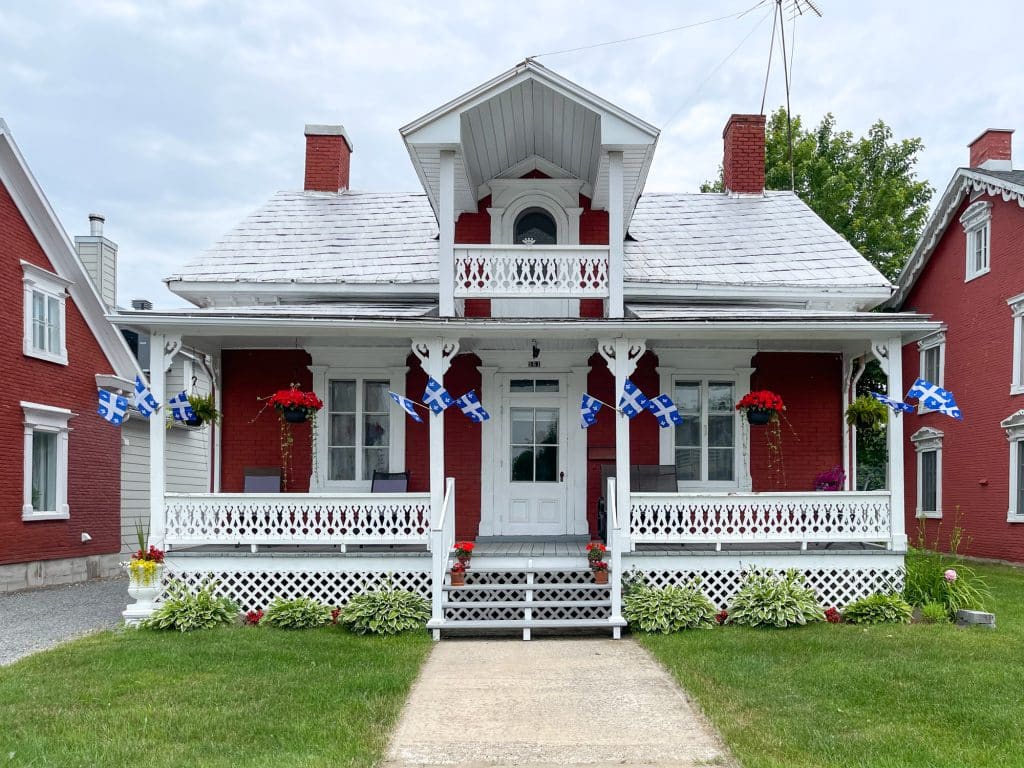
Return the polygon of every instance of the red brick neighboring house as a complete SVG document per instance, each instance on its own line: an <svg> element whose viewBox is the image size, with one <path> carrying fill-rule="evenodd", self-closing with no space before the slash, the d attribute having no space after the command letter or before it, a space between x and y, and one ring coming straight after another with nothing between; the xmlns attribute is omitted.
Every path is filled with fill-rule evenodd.
<svg viewBox="0 0 1024 768"><path fill-rule="evenodd" d="M0 345L0 370L4 371L0 399L0 592L36 585L68 582L108 574L116 567L120 545L120 497L121 431L96 415L98 384L119 385L135 378L136 365L120 333L105 318L104 305L85 268L23 158L6 124L0 119L0 288L5 330Z"/></svg>
<svg viewBox="0 0 1024 768"><path fill-rule="evenodd" d="M904 348L904 383L922 376L953 392L964 415L962 423L935 412L909 416L904 420L906 509L908 533L923 525L930 543L938 539L943 548L956 525L964 529L966 550L970 555L1024 562L1024 356L1021 349L1024 318L1024 170L1012 169L1011 130L988 129L970 144L969 167L957 168L904 271L890 307L930 314L945 325L943 331Z"/></svg>

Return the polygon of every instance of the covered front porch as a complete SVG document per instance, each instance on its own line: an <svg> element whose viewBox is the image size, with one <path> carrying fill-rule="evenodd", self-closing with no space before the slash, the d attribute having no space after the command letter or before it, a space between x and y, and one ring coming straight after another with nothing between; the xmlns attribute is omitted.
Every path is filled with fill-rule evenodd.
<svg viewBox="0 0 1024 768"><path fill-rule="evenodd" d="M773 321L697 318L665 321L409 319L380 320L287 316L270 319L239 312L198 310L188 315L147 315L154 350L164 350L164 366L151 366L154 391L178 344L207 350L213 356L224 423L217 429L210 493L177 494L164 491L162 429L153 429L151 539L169 550L169 571L193 584L212 576L243 605L262 607L272 596L309 594L336 605L386 578L432 597L435 628L545 628L562 619L620 629L622 575L633 568L655 583L675 583L699 574L723 605L737 586L741 571L759 566L802 569L825 599L838 604L899 581L906 542L902 504L902 442L890 426L889 488L879 491L814 491L813 476L837 464L849 469L851 436L843 417L856 360L870 354L880 360L898 392L903 336L928 323L891 316L834 317L824 313ZM316 392L326 404L316 429L296 428L290 471L283 472L281 493L244 493L245 470L276 460L280 441L273 411L260 417L260 398L293 382ZM586 392L614 406L628 377L650 397L665 392L675 399L691 429L662 429L647 412L633 419L608 407L588 430L578 422L579 401ZM475 424L453 408L414 423L397 406L379 410L380 394L392 391L418 401L429 375L457 396L473 388L492 418ZM737 414L732 404L755 387L777 390L788 401L784 467L770 467L763 434ZM447 579L452 544L459 538L479 541L466 592L454 592ZM611 578L607 588L593 586L582 546L599 535L607 543ZM674 485L654 491L630 487L636 466L675 469ZM402 493L370 493L373 470L407 473L409 486ZM452 604L479 592L483 602L466 621ZM547 608L544 620L524 611Z"/></svg>

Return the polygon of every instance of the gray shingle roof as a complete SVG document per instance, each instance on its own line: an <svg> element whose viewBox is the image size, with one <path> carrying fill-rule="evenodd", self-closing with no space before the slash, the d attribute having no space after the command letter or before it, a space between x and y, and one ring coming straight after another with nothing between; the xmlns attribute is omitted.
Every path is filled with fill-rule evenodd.
<svg viewBox="0 0 1024 768"><path fill-rule="evenodd" d="M625 247L625 277L627 281L735 285L768 285L876 287L889 286L884 277L792 193L771 191L763 197L732 198L722 194L644 194L636 208ZM385 284L437 283L437 224L425 194L347 192L340 195L280 192L172 278L188 282L275 282Z"/></svg>
<svg viewBox="0 0 1024 768"><path fill-rule="evenodd" d="M816 286L888 286L888 282L861 254L823 222L804 202L790 192L767 192L764 197L731 197L721 194L689 193L644 193L634 214L629 232L635 242L626 242L624 270L628 281Z"/></svg>
<svg viewBox="0 0 1024 768"><path fill-rule="evenodd" d="M980 168L971 168L970 170L976 173L992 177L999 180L1024 187L1024 169L1018 169L1007 171L998 171Z"/></svg>

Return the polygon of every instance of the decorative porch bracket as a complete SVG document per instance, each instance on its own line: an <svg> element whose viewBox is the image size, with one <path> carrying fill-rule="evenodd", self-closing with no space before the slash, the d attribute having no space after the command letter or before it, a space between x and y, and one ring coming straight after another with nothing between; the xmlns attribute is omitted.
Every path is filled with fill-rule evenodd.
<svg viewBox="0 0 1024 768"><path fill-rule="evenodd" d="M166 550L165 462L166 430L164 414L162 410L149 418L150 511L149 544ZM182 345L181 335L153 333L151 337L151 360L149 384L152 391L161 403L166 402L166 375Z"/></svg>
<svg viewBox="0 0 1024 768"><path fill-rule="evenodd" d="M904 415L890 413L887 424L888 472L888 484L891 495L890 507L891 511L891 536L890 547L892 551L902 552L906 551L907 541L904 512L905 505L904 488L904 455L903 424ZM902 366L902 340L899 336L886 339L872 339L870 347L871 353L878 361L887 378L889 395L898 398L903 397Z"/></svg>
<svg viewBox="0 0 1024 768"><path fill-rule="evenodd" d="M431 525L437 525L442 509L445 487L444 411L437 413L431 413L428 418L429 426L429 455L431 506ZM458 339L438 337L426 339L412 339L411 350L419 360L423 369L427 375L443 385L443 379L460 347Z"/></svg>
<svg viewBox="0 0 1024 768"><path fill-rule="evenodd" d="M630 537L631 525L630 508L630 420L624 413L616 412L616 480L615 487L616 493L617 525L609 528L609 538L611 581L611 618L613 622L622 621L622 549L632 549L633 545ZM626 379L635 371L638 362L646 350L646 342L642 340L618 338L598 341L597 348L599 353L614 376L615 386L612 405L616 405L623 390Z"/></svg>

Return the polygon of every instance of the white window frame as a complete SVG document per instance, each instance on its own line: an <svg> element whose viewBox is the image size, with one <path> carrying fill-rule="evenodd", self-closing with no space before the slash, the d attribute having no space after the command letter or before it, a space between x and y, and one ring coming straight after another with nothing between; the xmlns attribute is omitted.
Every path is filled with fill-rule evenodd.
<svg viewBox="0 0 1024 768"><path fill-rule="evenodd" d="M734 395L737 401L749 392L750 369L712 370L692 371L678 370L663 371L661 378L662 391L674 398L676 382L701 382L701 451L702 475L706 476L708 468L708 383L731 383L734 388ZM749 460L747 426L739 411L734 412L734 477L732 481L712 481L708 480L686 481L677 480L677 488L680 492L698 490L719 491L723 490L748 491L752 488ZM659 429L660 443L659 447L660 463L675 465L675 427Z"/></svg>
<svg viewBox="0 0 1024 768"><path fill-rule="evenodd" d="M1007 302L1012 312L1013 324L1013 345L1010 395L1024 394L1024 293L1011 298Z"/></svg>
<svg viewBox="0 0 1024 768"><path fill-rule="evenodd" d="M990 272L991 266L991 212L992 204L987 201L979 200L969 205L959 219L966 235L965 260L965 283ZM980 237L983 243L984 265L975 270L974 257Z"/></svg>
<svg viewBox="0 0 1024 768"><path fill-rule="evenodd" d="M1019 509L1017 503L1017 490L1019 483L1024 482L1024 478L1020 477L1018 473L1018 452L1024 441L1024 410L1020 410L1000 422L1000 426L1005 430L1009 444L1008 507L1007 521L1011 523L1024 523L1024 509Z"/></svg>
<svg viewBox="0 0 1024 768"><path fill-rule="evenodd" d="M67 347L66 314L67 289L72 283L60 276L25 261L20 261L23 270L24 318L23 349L24 355L63 365L68 365ZM47 299L56 299L58 303L59 348L56 352L35 347L33 329L33 296L37 292Z"/></svg>
<svg viewBox="0 0 1024 768"><path fill-rule="evenodd" d="M68 441L70 429L68 422L75 414L67 409L22 401L20 405L24 414L24 489L22 515L22 521L65 520L70 518L70 510L68 502ZM57 453L55 510L35 511L32 499L33 460L33 446L35 432L53 433L57 436Z"/></svg>
<svg viewBox="0 0 1024 768"><path fill-rule="evenodd" d="M317 456L311 480L311 489L331 491L369 492L373 479L361 480L363 439L361 427L363 410L364 382L368 380L388 381L390 389L400 394L405 393L406 368L353 369L341 367L311 366L314 372L314 390L325 406L318 417L316 440ZM357 389L356 432L356 480L329 480L330 384L331 380L355 380ZM390 438L388 457L389 472L405 472L405 412L396 406L392 407L389 399L389 416ZM419 401L419 397L415 395L414 400Z"/></svg>
<svg viewBox="0 0 1024 768"><path fill-rule="evenodd" d="M923 427L911 435L910 439L917 455L917 487L916 516L919 518L942 519L942 482L943 472L942 449L944 433L931 427ZM936 460L936 487L935 510L923 510L923 456L928 453L934 453Z"/></svg>
<svg viewBox="0 0 1024 768"><path fill-rule="evenodd" d="M946 354L946 332L943 330L918 341L919 359L919 377L929 381L939 387L945 388L944 377ZM938 349L939 360L937 381L932 381L926 376L925 363L927 350ZM923 401L919 401L918 406L918 413L928 413L933 411L924 406Z"/></svg>

